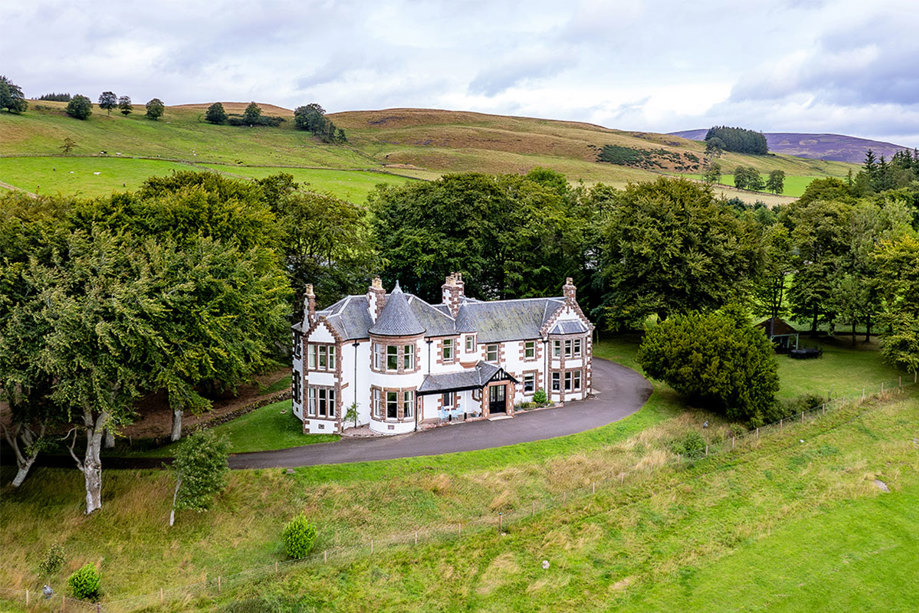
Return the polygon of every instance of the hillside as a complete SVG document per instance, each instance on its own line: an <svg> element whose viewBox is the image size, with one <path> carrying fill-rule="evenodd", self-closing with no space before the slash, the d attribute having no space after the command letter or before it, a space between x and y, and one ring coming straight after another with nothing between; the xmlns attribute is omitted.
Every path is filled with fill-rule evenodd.
<svg viewBox="0 0 919 613"><path fill-rule="evenodd" d="M336 124L347 131L349 142L341 145L325 144L293 127L292 110L262 103L263 113L287 118L279 128L215 126L202 121L206 103L168 107L160 122L145 119L142 106L126 118L117 112L108 115L96 107L91 118L83 122L65 116L63 103L33 101L27 113L19 116L0 112L0 181L27 191L80 191L87 196L135 186L152 171L163 174L179 167L205 167L235 176L263 176L286 168L315 187L361 201L376 180L395 184L410 178L431 179L450 172L523 173L538 165L564 172L570 181L603 182L623 187L627 182L650 180L662 173L699 173L705 162L703 144L676 136L618 130L585 123L426 109L396 109L345 112L328 115ZM765 173L778 168L790 175L807 177L845 176L851 165L779 155L753 156L726 154L721 161L725 168L743 164ZM641 153L647 159L644 168L597 162L598 152L607 145ZM725 194L772 203L790 199L717 187ZM95 159L94 165L75 167L60 154L65 137L75 140L76 146L66 159ZM355 179L354 170L363 172L361 188L340 191ZM228 112L241 112L248 103L223 103Z"/></svg>
<svg viewBox="0 0 919 613"><path fill-rule="evenodd" d="M871 148L876 155L889 159L897 152L908 148L903 146L881 141L836 134L820 134L781 132L779 133L764 133L770 151L779 154L814 159L860 164L864 161L866 151ZM703 141L708 130L702 128L671 133L672 135L696 141Z"/></svg>

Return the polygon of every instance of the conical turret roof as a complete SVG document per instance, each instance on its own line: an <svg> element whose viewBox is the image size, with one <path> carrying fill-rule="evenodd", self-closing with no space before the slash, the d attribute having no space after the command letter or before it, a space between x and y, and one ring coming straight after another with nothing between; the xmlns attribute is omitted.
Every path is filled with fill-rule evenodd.
<svg viewBox="0 0 919 613"><path fill-rule="evenodd" d="M422 334L426 331L414 314L405 296L397 282L395 287L387 299L386 304L373 326L369 330L370 334L381 336L412 336Z"/></svg>

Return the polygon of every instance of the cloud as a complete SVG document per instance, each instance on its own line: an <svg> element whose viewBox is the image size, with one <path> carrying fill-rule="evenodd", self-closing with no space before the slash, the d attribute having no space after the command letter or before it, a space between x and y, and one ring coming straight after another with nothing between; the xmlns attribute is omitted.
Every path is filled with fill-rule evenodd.
<svg viewBox="0 0 919 613"><path fill-rule="evenodd" d="M79 6L59 0L33 0L4 7L4 35L0 40L4 72L33 96L52 91L80 92L95 98L105 89L143 101L156 96L171 104L220 100L255 100L293 107L315 100L331 111L393 106L461 109L586 121L629 130L668 131L726 123L770 131L830 131L872 137L898 136L919 145L919 126L915 121L919 82L913 59L919 56L919 6L910 0L867 3L862 0L767 0L738 7L735 0L659 1L553 0L465 1L275 0L243 5L232 0L143 2L136 0Z"/></svg>

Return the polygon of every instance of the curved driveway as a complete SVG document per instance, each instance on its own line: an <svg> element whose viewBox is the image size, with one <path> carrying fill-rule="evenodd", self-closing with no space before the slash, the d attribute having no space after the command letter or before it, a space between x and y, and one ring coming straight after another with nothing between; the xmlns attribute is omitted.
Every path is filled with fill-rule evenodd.
<svg viewBox="0 0 919 613"><path fill-rule="evenodd" d="M292 467L392 459L476 450L547 439L581 432L614 422L634 413L641 408L651 394L652 386L637 372L610 361L594 358L592 367L594 396L585 400L566 403L565 407L527 412L510 419L464 423L401 435L375 438L347 438L331 443L315 444L281 450L235 454L230 457L229 464L233 469L284 467Z"/></svg>

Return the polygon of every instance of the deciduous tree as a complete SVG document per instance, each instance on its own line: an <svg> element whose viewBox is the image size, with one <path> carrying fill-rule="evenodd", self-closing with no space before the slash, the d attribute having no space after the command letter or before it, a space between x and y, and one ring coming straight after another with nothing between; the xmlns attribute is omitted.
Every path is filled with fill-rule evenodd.
<svg viewBox="0 0 919 613"><path fill-rule="evenodd" d="M28 106L28 101L26 100L20 87L4 76L0 75L0 109L5 109L9 112L14 113L21 113L27 110Z"/></svg>
<svg viewBox="0 0 919 613"><path fill-rule="evenodd" d="M221 102L216 102L208 107L205 114L205 120L210 123L215 124L219 124L223 123L227 120L228 116Z"/></svg>
<svg viewBox="0 0 919 613"><path fill-rule="evenodd" d="M261 109L255 102L251 102L246 108L243 115L245 121L251 125L257 124L261 115Z"/></svg>
<svg viewBox="0 0 919 613"><path fill-rule="evenodd" d="M92 102L86 97L77 93L66 106L66 113L72 117L82 120L88 119L92 112Z"/></svg>
<svg viewBox="0 0 919 613"><path fill-rule="evenodd" d="M145 104L147 118L156 121L164 114L165 106L161 100L157 98L153 98Z"/></svg>
<svg viewBox="0 0 919 613"><path fill-rule="evenodd" d="M121 96L118 101L118 105L121 113L126 116L133 111L133 105L130 97L126 96Z"/></svg>
<svg viewBox="0 0 919 613"><path fill-rule="evenodd" d="M115 93L110 91L105 91L100 96L98 101L99 107L105 110L110 115L112 109L116 108L118 104L118 99Z"/></svg>
<svg viewBox="0 0 919 613"><path fill-rule="evenodd" d="M781 170L772 170L770 173L765 185L765 188L775 194L781 194L784 190L785 171Z"/></svg>
<svg viewBox="0 0 919 613"><path fill-rule="evenodd" d="M919 368L919 242L913 234L896 239L883 242L875 253L878 270L879 287L884 301L884 320L890 327L890 332L883 340L883 352L886 360L893 365L914 374Z"/></svg>
<svg viewBox="0 0 919 613"><path fill-rule="evenodd" d="M225 488L228 482L229 465L228 467L229 444L226 440L214 434L213 430L200 430L179 444L171 468L176 479L176 484L169 524L174 525L175 510L191 510L202 512L209 509L214 496Z"/></svg>
<svg viewBox="0 0 919 613"><path fill-rule="evenodd" d="M617 198L602 235L602 273L608 292L605 300L607 320L615 327L639 327L648 316L655 314L662 318L684 311L715 308L746 295L761 260L754 223L750 220L740 219L725 205L715 200L711 188L690 181L662 178L652 183L630 185Z"/></svg>

